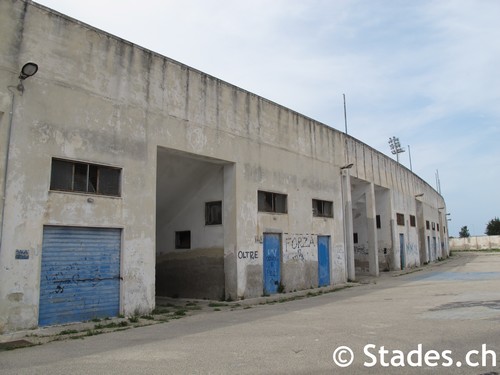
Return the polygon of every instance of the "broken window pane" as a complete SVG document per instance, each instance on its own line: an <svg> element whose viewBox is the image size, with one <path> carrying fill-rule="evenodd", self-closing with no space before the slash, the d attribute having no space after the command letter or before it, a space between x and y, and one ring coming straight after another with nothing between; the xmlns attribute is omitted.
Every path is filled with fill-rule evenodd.
<svg viewBox="0 0 500 375"><path fill-rule="evenodd" d="M87 192L87 183L88 165L86 164L75 163L74 168L74 181L73 190L76 191L83 192Z"/></svg>

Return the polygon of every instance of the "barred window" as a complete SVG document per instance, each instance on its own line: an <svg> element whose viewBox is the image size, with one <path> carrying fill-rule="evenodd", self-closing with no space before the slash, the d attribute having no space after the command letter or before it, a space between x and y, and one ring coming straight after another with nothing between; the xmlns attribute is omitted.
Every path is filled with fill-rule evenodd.
<svg viewBox="0 0 500 375"><path fill-rule="evenodd" d="M276 193L262 191L258 191L258 211L261 212L284 213L287 213L287 195Z"/></svg>
<svg viewBox="0 0 500 375"><path fill-rule="evenodd" d="M120 196L121 192L120 187L121 169L107 166L56 159L52 160L50 190L88 193L93 194L111 196Z"/></svg>
<svg viewBox="0 0 500 375"><path fill-rule="evenodd" d="M333 218L333 202L329 201L326 201L314 199L312 201L313 216L318 217L324 217Z"/></svg>

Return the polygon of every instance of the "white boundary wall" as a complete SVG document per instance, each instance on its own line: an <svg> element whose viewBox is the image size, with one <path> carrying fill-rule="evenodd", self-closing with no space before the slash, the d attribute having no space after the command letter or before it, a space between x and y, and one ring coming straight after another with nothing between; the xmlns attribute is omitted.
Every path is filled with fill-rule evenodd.
<svg viewBox="0 0 500 375"><path fill-rule="evenodd" d="M449 246L451 250L472 250L495 249L500 249L500 234L495 236L477 236L465 238L450 238L449 242Z"/></svg>

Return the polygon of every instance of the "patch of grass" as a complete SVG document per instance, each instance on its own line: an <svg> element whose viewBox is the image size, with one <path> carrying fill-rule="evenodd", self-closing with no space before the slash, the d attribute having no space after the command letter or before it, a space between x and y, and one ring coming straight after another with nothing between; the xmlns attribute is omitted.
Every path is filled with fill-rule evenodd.
<svg viewBox="0 0 500 375"><path fill-rule="evenodd" d="M150 320L155 320L155 317L151 315L144 315L140 317L143 319Z"/></svg>
<svg viewBox="0 0 500 375"><path fill-rule="evenodd" d="M185 305L186 307L191 306L197 306L197 302L192 301L188 301Z"/></svg>
<svg viewBox="0 0 500 375"><path fill-rule="evenodd" d="M104 325L100 324L96 324L94 327L94 329L109 329L122 327L126 327L130 324L126 321L123 321L119 322L112 322Z"/></svg>
<svg viewBox="0 0 500 375"><path fill-rule="evenodd" d="M187 311L185 309L181 309L176 311L175 311L174 315L177 316L185 316Z"/></svg>
<svg viewBox="0 0 500 375"><path fill-rule="evenodd" d="M104 333L103 331L96 330L92 330L91 329L87 330L87 331L85 336L89 336L87 337L98 335Z"/></svg>
<svg viewBox="0 0 500 375"><path fill-rule="evenodd" d="M161 314L165 314L170 313L170 310L162 307L156 307L152 312L152 314L156 314L154 315Z"/></svg>
<svg viewBox="0 0 500 375"><path fill-rule="evenodd" d="M285 289L285 285L280 282L278 286L277 291L279 293L285 293L286 287Z"/></svg>
<svg viewBox="0 0 500 375"><path fill-rule="evenodd" d="M127 319L132 323L138 323L139 321L139 316L137 315L132 315L134 316L131 316Z"/></svg>
<svg viewBox="0 0 500 375"><path fill-rule="evenodd" d="M120 314L119 313L118 318L124 318L126 317L122 314Z"/></svg>
<svg viewBox="0 0 500 375"><path fill-rule="evenodd" d="M98 318L94 318L90 321L95 322L99 322L102 320Z"/></svg>
<svg viewBox="0 0 500 375"><path fill-rule="evenodd" d="M67 329L69 330L64 330L58 333L58 335L65 335L78 333L80 331L73 329Z"/></svg>
<svg viewBox="0 0 500 375"><path fill-rule="evenodd" d="M202 307L200 306L194 305L196 306L192 306L186 307L186 308L191 311L195 311L202 310Z"/></svg>
<svg viewBox="0 0 500 375"><path fill-rule="evenodd" d="M219 308L214 308L213 311L221 311L221 309Z"/></svg>
<svg viewBox="0 0 500 375"><path fill-rule="evenodd" d="M130 329L130 327L125 327L117 329L116 328L115 332L124 331Z"/></svg>
<svg viewBox="0 0 500 375"><path fill-rule="evenodd" d="M220 302L212 302L207 305L210 307L225 307L230 306L226 303Z"/></svg>

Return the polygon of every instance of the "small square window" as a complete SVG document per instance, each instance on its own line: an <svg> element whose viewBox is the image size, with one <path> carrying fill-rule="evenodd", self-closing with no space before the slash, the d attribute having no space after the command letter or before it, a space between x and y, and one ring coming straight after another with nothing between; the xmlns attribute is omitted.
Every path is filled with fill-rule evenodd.
<svg viewBox="0 0 500 375"><path fill-rule="evenodd" d="M398 213L397 214L397 225L402 226L406 225L405 224L404 219L404 214Z"/></svg>
<svg viewBox="0 0 500 375"><path fill-rule="evenodd" d="M333 218L333 202L313 199L312 202L313 216L318 217L324 217Z"/></svg>
<svg viewBox="0 0 500 375"><path fill-rule="evenodd" d="M222 224L222 201L215 201L213 202L209 202L205 203L205 225L218 225Z"/></svg>
<svg viewBox="0 0 500 375"><path fill-rule="evenodd" d="M175 232L175 248L178 249L190 249L191 247L191 232L189 231L179 231Z"/></svg>

